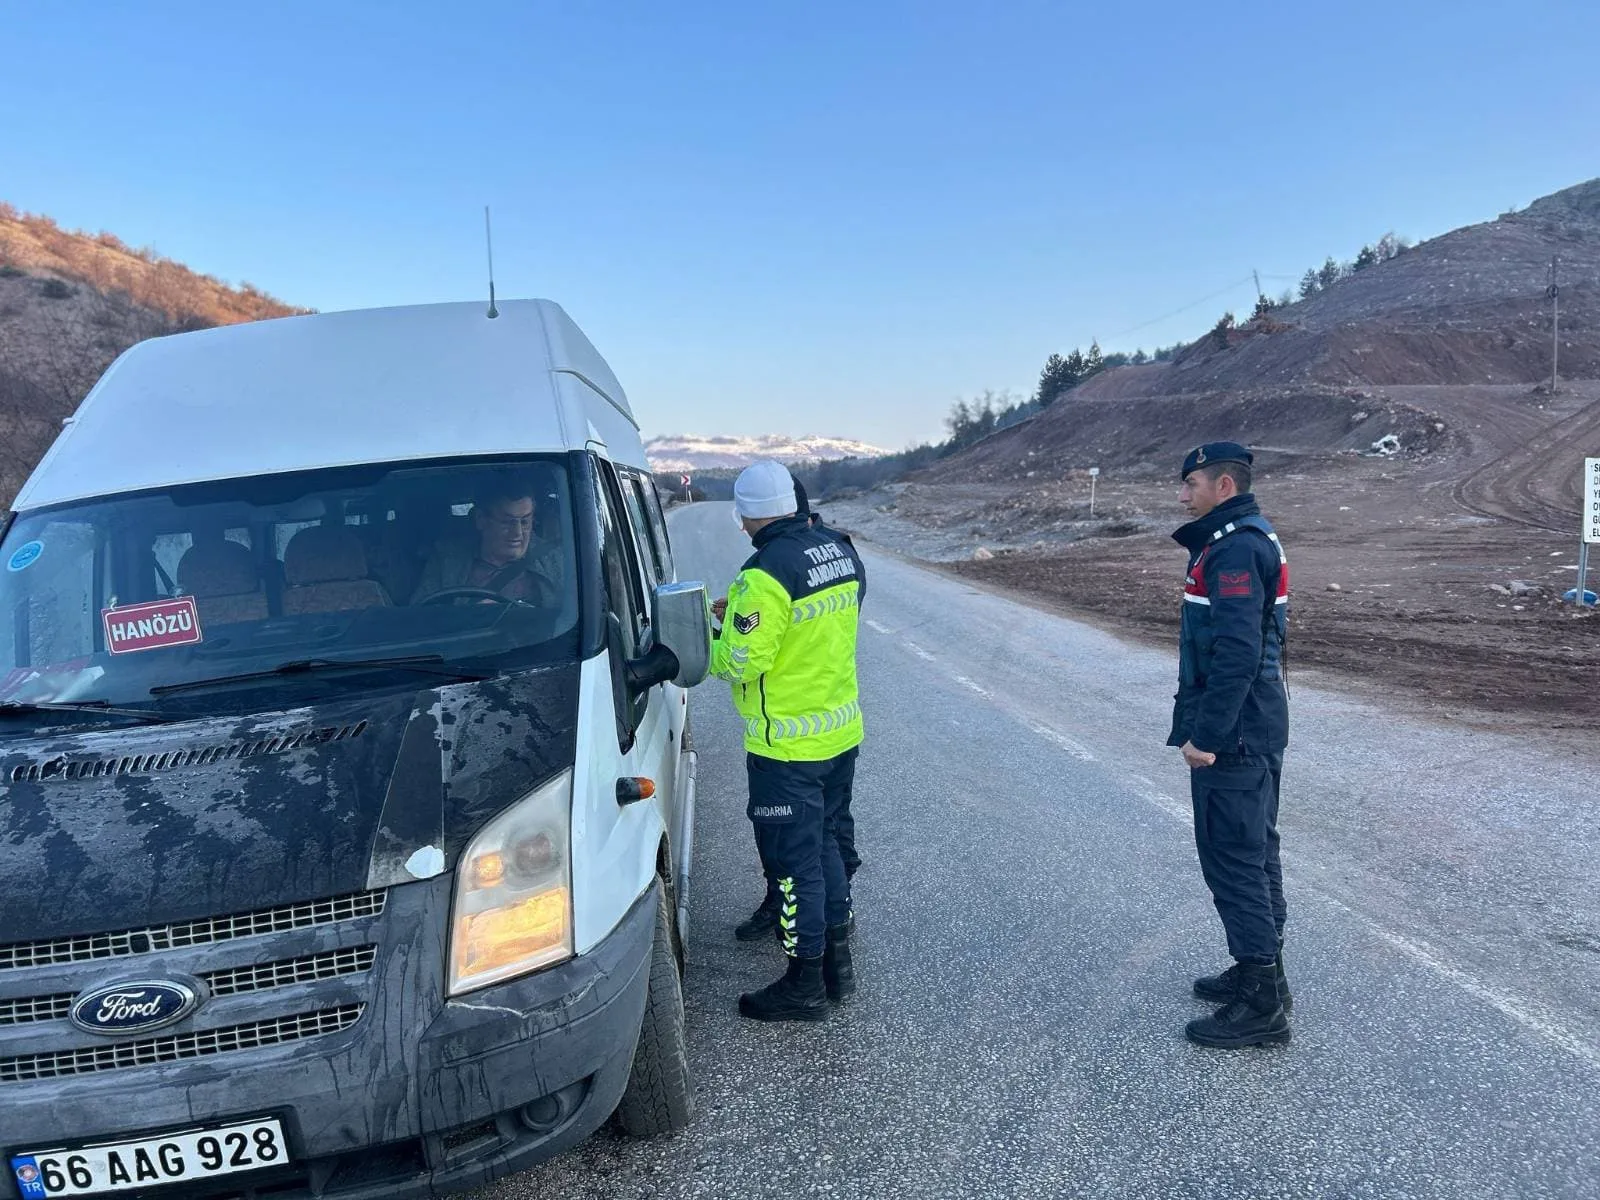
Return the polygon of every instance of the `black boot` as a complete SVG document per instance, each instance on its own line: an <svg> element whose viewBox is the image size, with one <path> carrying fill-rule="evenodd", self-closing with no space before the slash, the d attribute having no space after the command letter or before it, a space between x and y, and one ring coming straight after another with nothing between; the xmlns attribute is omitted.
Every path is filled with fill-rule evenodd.
<svg viewBox="0 0 1600 1200"><path fill-rule="evenodd" d="M1193 992L1196 997L1216 1004L1226 1004L1237 996L1240 980L1240 964L1236 963L1217 975L1203 977L1194 981ZM1286 979L1282 946L1281 942L1274 966L1276 988L1279 1002L1286 1013L1293 1011L1293 996Z"/></svg>
<svg viewBox="0 0 1600 1200"><path fill-rule="evenodd" d="M1225 1048L1233 1048L1290 1041L1291 1032L1287 1017L1277 998L1274 965L1241 964L1237 965L1237 989L1233 998L1212 1016L1189 1022L1185 1031L1189 1039L1202 1045Z"/></svg>
<svg viewBox="0 0 1600 1200"><path fill-rule="evenodd" d="M827 996L823 985L822 968L823 958L789 958L787 971L783 977L757 992L742 994L739 1000L740 1014L746 1017L764 1021L800 1021L815 1022L825 1020L828 1014Z"/></svg>
<svg viewBox="0 0 1600 1200"><path fill-rule="evenodd" d="M829 926L826 932L826 943L822 963L822 977L827 997L830 1001L841 1002L855 993L856 981L849 941L850 925Z"/></svg>
<svg viewBox="0 0 1600 1200"><path fill-rule="evenodd" d="M735 937L741 941L756 941L778 929L779 901L774 894L770 893L752 915L735 928Z"/></svg>

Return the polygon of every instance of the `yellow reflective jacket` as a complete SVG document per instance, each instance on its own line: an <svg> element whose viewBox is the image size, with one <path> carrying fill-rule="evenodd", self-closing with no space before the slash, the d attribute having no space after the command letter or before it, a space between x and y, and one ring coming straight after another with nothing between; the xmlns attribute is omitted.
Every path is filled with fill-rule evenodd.
<svg viewBox="0 0 1600 1200"><path fill-rule="evenodd" d="M755 535L756 551L730 586L724 627L713 645L711 673L730 682L737 711L745 724L745 747L751 753L783 761L823 761L859 745L864 735L855 664L861 571L860 558L830 532L811 528L803 516L776 521Z"/></svg>

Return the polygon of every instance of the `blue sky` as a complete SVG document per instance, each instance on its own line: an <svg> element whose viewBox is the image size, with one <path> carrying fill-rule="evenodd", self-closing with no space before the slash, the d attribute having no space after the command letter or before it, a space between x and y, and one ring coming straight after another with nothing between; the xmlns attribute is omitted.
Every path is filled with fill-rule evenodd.
<svg viewBox="0 0 1600 1200"><path fill-rule="evenodd" d="M1330 253L1343 258L1390 229L1420 240L1600 174L1600 5L1588 0L1192 4L1188 3L766 3L142 4L0 1L0 198L73 227L111 231L213 274L322 310L471 298L483 293L482 205L493 205L499 295L557 298L592 336L628 388L647 432L821 433L860 437L894 449L936 434L952 400L988 389L1030 390L1046 355L1098 337L1111 350L1194 337L1225 310L1251 307L1250 271L1293 277ZM1157 319L1232 284L1231 290L1167 321Z"/></svg>

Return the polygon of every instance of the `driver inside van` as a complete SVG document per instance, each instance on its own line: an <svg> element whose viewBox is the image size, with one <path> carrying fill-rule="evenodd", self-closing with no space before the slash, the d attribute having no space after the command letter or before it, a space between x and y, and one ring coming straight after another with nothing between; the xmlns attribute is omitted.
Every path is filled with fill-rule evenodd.
<svg viewBox="0 0 1600 1200"><path fill-rule="evenodd" d="M424 568L411 603L422 603L439 594L463 589L497 593L508 600L540 605L557 605L561 592L561 546L541 543L535 538L537 504L530 487L506 484L480 495L473 505L472 522L476 536L474 541L446 541L437 547Z"/></svg>

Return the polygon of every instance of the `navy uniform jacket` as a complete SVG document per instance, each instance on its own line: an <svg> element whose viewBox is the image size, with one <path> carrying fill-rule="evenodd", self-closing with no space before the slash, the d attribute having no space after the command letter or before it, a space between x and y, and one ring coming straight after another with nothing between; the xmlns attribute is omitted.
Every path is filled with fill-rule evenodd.
<svg viewBox="0 0 1600 1200"><path fill-rule="evenodd" d="M1180 528L1171 536L1190 552L1181 622L1179 687L1168 744L1176 747L1190 741L1197 749L1232 760L1263 760L1281 752L1288 742L1288 714L1282 660L1287 631L1288 567L1280 542L1250 493L1226 501L1207 515Z"/></svg>
<svg viewBox="0 0 1600 1200"><path fill-rule="evenodd" d="M826 524L819 513L811 528L827 537L834 539L846 552L856 565L859 587L858 602L864 601L867 588L866 568L854 544L851 536Z"/></svg>

